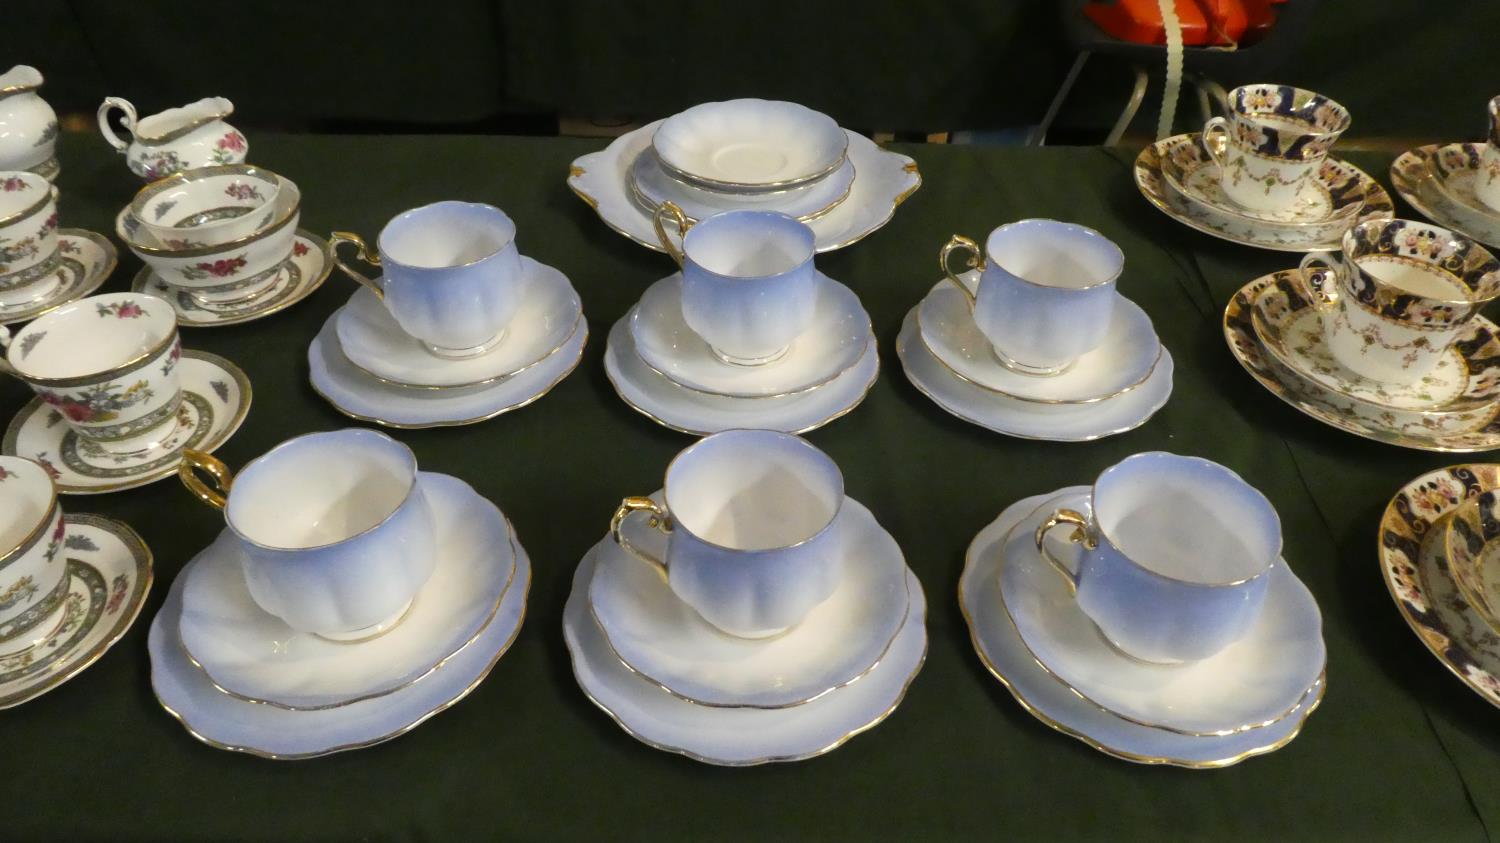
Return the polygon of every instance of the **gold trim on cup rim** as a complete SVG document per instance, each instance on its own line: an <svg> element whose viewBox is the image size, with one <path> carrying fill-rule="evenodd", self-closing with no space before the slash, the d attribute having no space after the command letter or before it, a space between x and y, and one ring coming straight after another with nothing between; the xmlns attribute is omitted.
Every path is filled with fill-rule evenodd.
<svg viewBox="0 0 1500 843"><path fill-rule="evenodd" d="M51 473L34 461L15 454L0 454L0 459L8 458L26 461L36 466L47 480L50 491L49 504L41 521L16 544L9 549L0 554L0 569L30 549L44 534L47 526L51 524L59 509L59 495L56 482Z"/></svg>
<svg viewBox="0 0 1500 843"><path fill-rule="evenodd" d="M87 385L104 379L111 380L144 367L179 339L178 323L173 313L170 328L163 339L146 351L122 363L98 372L57 377L49 377L33 375L20 370L19 366L15 367L19 377L27 383L57 387L66 387ZM123 291L119 293L107 294L149 298L170 308L170 303L149 294ZM26 329L16 335L17 340L44 319L55 315L50 311L30 323ZM85 299L78 299L66 304L75 304Z"/></svg>
<svg viewBox="0 0 1500 843"><path fill-rule="evenodd" d="M0 226L7 226L35 214L43 208L50 202L54 202L58 195L58 189L42 176L25 170L21 171L10 171L8 177L32 177L42 181L43 193L42 198L23 209L0 218Z"/></svg>
<svg viewBox="0 0 1500 843"><path fill-rule="evenodd" d="M267 168L246 164L226 164L224 165L211 165L177 171L170 175L148 183L139 189L126 206L134 212L149 199L166 190L202 179L224 176L239 176L255 179L275 185L278 195L285 178ZM274 195L268 204L275 204Z"/></svg>
<svg viewBox="0 0 1500 843"><path fill-rule="evenodd" d="M124 223L127 217L134 217L128 204L116 216L115 232L131 250L139 254L171 258L201 257L239 248L260 240L282 229L300 214L302 199L300 188L296 188L297 197L283 216L261 230L236 240L220 244L183 249L172 249L164 247L143 245L130 237ZM294 183L282 176L277 176L283 181L281 190L286 190L288 183L296 187Z"/></svg>

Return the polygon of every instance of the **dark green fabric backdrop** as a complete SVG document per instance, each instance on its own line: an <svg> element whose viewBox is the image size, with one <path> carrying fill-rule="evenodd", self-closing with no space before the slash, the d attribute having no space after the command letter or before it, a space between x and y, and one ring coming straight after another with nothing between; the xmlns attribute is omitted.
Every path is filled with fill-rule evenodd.
<svg viewBox="0 0 1500 843"><path fill-rule="evenodd" d="M884 724L825 757L792 765L733 770L708 767L637 744L584 699L572 678L558 623L575 562L602 536L619 497L656 488L668 459L691 441L632 412L613 394L600 368L604 333L671 263L612 234L562 184L570 161L599 142L561 139L252 135L254 160L300 181L306 198L302 226L322 233L338 227L372 236L393 213L430 200L460 198L498 203L518 221L522 252L566 271L581 294L593 334L580 369L535 406L474 427L398 433L429 470L456 473L509 514L536 566L527 619L515 646L471 697L403 738L375 748L313 761L279 763L213 750L194 741L153 700L144 632L176 573L223 525L174 481L65 505L127 519L156 551L157 583L139 624L100 662L51 694L0 715L0 731L17 787L1 825L5 839L735 839L1349 839L1484 840L1500 820L1500 750L1495 711L1448 674L1407 630L1381 584L1374 553L1377 512L1401 482L1450 458L1381 446L1322 427L1268 395L1239 370L1220 338L1219 311L1237 286L1296 258L1217 242L1161 217L1134 190L1127 151L901 146L919 162L926 182L885 229L852 248L819 258L820 269L856 289L874 319L884 370L864 406L809 438L840 462L850 492L897 538L929 598L930 657L904 703ZM1327 699L1298 739L1281 751L1220 772L1148 768L1109 759L1023 713L977 660L956 603L956 583L969 539L1012 500L1087 480L1127 454L1156 448L1204 456L1231 466L1268 495L1283 517L1286 557L1320 601L1329 651ZM902 377L892 344L902 316L936 280L936 250L955 231L978 237L995 225L1026 216L1054 216L1095 227L1120 243L1128 260L1119 288L1145 307L1177 361L1176 392L1161 414L1140 430L1092 444L1056 444L1009 439L960 422L933 406ZM237 466L288 436L350 424L309 389L306 343L355 287L337 274L308 300L266 322L185 333L185 344L229 356L249 372L256 395L246 425L218 454ZM62 224L104 230L138 184L94 136L63 137ZM28 398L25 388L0 381L0 409L11 414ZM140 263L127 253L105 290L124 289ZM1384 182L1387 157L1351 155Z"/></svg>

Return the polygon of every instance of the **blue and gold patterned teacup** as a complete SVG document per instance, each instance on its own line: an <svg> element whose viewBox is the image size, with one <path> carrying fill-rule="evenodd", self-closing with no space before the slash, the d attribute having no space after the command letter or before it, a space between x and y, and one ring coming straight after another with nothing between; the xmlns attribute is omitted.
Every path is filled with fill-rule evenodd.
<svg viewBox="0 0 1500 843"><path fill-rule="evenodd" d="M1258 84L1239 87L1228 93L1228 117L1215 117L1203 126L1203 143L1221 169L1222 188L1230 200L1248 209L1270 212L1290 207L1309 179L1315 177L1329 149L1351 122L1348 111L1336 102L1314 92L1283 85ZM1222 142L1215 136L1221 133L1227 135Z"/></svg>

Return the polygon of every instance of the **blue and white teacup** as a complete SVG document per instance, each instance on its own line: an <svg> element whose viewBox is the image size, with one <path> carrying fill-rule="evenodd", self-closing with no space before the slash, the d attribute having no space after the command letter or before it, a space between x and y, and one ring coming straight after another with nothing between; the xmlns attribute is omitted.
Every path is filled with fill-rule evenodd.
<svg viewBox="0 0 1500 843"><path fill-rule="evenodd" d="M1205 124L1202 135L1203 146L1220 167L1222 188L1230 200L1248 209L1271 212L1291 207L1309 180L1316 176L1332 144L1350 126L1351 116L1341 104L1314 92L1286 85L1256 84L1238 87L1228 93L1228 117L1214 117Z"/></svg>
<svg viewBox="0 0 1500 843"><path fill-rule="evenodd" d="M402 330L421 341L427 350L438 357L461 359L480 356L497 346L521 302L523 269L516 241L517 226L502 210L487 204L445 200L407 211L390 220L378 236L378 254L372 253L361 238L349 232L333 232L329 244L337 257L337 247L346 241L357 246L361 260L384 269L383 278L370 279L335 257L341 269L380 298Z"/></svg>
<svg viewBox="0 0 1500 843"><path fill-rule="evenodd" d="M387 631L400 622L435 568L437 548L434 519L420 481L416 457L407 446L377 431L351 428L303 435L284 442L244 466L236 476L218 458L186 448L178 472L183 483L202 501L222 511L227 525L238 540L245 583L255 603L294 629L334 640L359 641ZM213 485L196 476L196 470L209 474Z"/></svg>
<svg viewBox="0 0 1500 843"><path fill-rule="evenodd" d="M1117 245L1096 231L1083 226L1046 219L1027 219L994 229L982 249L970 238L955 234L939 253L940 266L949 280L966 295L976 324L991 344L1000 363L1017 372L1033 375L1055 375L1066 371L1080 357L1097 347L1104 339L1113 315L1118 277L1125 259ZM949 256L960 249L969 253L967 267L982 270L977 289L972 292L950 269Z"/></svg>
<svg viewBox="0 0 1500 843"><path fill-rule="evenodd" d="M843 535L837 523L845 496L842 474L828 455L798 436L767 430L732 430L710 435L679 453L667 467L663 504L648 497L625 497L611 520L611 536L626 552L661 571L673 592L711 624L732 635L749 638L771 637L795 625L836 590L843 571ZM649 513L648 525L667 535L665 554L655 555L631 543L622 532L627 517L638 511Z"/></svg>
<svg viewBox="0 0 1500 843"><path fill-rule="evenodd" d="M720 359L736 365L761 365L781 358L813 321L819 281L814 267L815 235L805 223L778 212L742 210L720 213L692 225L676 203L664 202L653 217L659 243L682 268L682 314L689 327L703 339ZM682 247L674 245L663 224L669 216L676 223Z"/></svg>
<svg viewBox="0 0 1500 843"><path fill-rule="evenodd" d="M1279 559L1282 541L1279 518L1268 500L1231 470L1207 460L1161 452L1136 453L1101 473L1091 489L1087 513L1061 507L1050 514L1035 531L1035 542L1042 555L1066 581L1079 606L1111 644L1128 656L1154 663L1179 663L1206 659L1239 639L1258 618L1267 590L1268 574ZM1060 525L1072 528L1068 539L1083 549L1072 566L1055 557L1045 543L1049 532Z"/></svg>

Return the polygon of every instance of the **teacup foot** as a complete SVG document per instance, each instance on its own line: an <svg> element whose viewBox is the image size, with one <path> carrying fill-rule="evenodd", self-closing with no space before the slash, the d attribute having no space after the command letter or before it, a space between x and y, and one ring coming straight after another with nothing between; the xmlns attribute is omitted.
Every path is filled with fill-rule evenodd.
<svg viewBox="0 0 1500 843"><path fill-rule="evenodd" d="M406 619L415 603L415 597L391 616L385 620L369 626L343 633L314 633L320 638L334 642L352 644L365 642L379 637L389 632L398 626Z"/></svg>
<svg viewBox="0 0 1500 843"><path fill-rule="evenodd" d="M141 420L148 426L132 433L128 437L104 441L92 439L80 435L80 445L87 450L97 449L98 453L125 458L143 456L160 447L178 432L182 399L180 393L178 397L151 414L155 419L148 417Z"/></svg>
<svg viewBox="0 0 1500 843"><path fill-rule="evenodd" d="M1076 364L1076 359L1057 366L1035 366L1017 361L1007 356L995 347L993 351L997 360L1006 368L1019 374L1041 377L1048 377L1062 374L1070 370Z"/></svg>
<svg viewBox="0 0 1500 843"><path fill-rule="evenodd" d="M446 359L468 359L486 354L497 346L506 337L506 332L502 330L489 340L479 345L460 349L443 347L422 341L422 346L430 353L438 357Z"/></svg>
<svg viewBox="0 0 1500 843"><path fill-rule="evenodd" d="M751 358L739 357L730 355L711 345L709 347L713 354L722 361L731 365L750 367L764 365L775 362L786 356L792 347L791 343L769 355Z"/></svg>
<svg viewBox="0 0 1500 843"><path fill-rule="evenodd" d="M67 616L67 606L60 598L57 606L31 630L29 634L19 636L0 645L0 658L13 658L44 644L56 635ZM60 594L65 597L67 589L67 577L60 585Z"/></svg>

